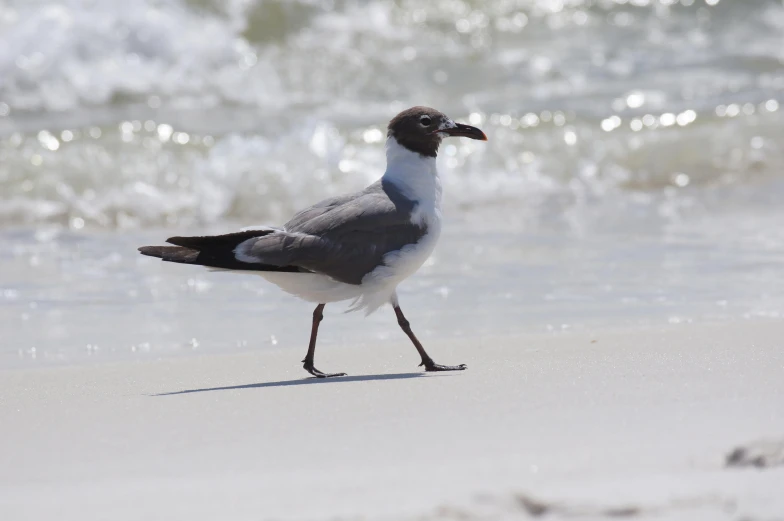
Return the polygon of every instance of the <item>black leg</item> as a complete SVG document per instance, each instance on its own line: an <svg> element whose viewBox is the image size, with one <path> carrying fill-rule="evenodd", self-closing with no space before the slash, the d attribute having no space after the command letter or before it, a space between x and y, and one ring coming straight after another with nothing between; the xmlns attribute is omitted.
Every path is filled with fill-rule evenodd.
<svg viewBox="0 0 784 521"><path fill-rule="evenodd" d="M323 317L323 310L326 304L319 304L315 309L313 313L313 317L311 335L308 350L305 359L302 361L304 369L314 376L322 378L342 376L346 376L346 373L324 373L314 367L315 348L319 325Z"/></svg>
<svg viewBox="0 0 784 521"><path fill-rule="evenodd" d="M394 310L401 328L407 335L414 345L422 359L420 366L424 366L426 371L449 371L462 370L466 369L466 364L461 364L457 366L448 366L435 363L432 359L426 352L423 347L414 334L410 327L410 324L403 314L401 308L397 305L393 305Z"/></svg>

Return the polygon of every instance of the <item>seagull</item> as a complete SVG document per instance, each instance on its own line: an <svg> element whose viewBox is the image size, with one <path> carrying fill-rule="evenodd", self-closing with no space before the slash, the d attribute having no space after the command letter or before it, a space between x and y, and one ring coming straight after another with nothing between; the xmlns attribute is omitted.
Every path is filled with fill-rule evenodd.
<svg viewBox="0 0 784 521"><path fill-rule="evenodd" d="M362 310L368 315L387 303L392 305L399 325L416 348L426 372L465 370L466 364L452 366L435 363L415 335L399 304L396 289L399 283L417 271L433 252L441 231L441 184L436 164L437 153L443 138L457 136L486 141L486 135L478 128L456 122L437 110L417 105L400 113L389 122L386 143L387 166L382 178L361 191L328 199L300 211L281 227L265 226L246 228L238 232L212 236L171 237L165 241L174 246L145 246L138 248L140 253L170 262L199 265L222 271L245 271L258 274L288 293L317 305L313 313L310 340L302 367L317 378L345 376L345 373L324 373L314 366L316 339L326 303L352 301L349 311Z"/></svg>

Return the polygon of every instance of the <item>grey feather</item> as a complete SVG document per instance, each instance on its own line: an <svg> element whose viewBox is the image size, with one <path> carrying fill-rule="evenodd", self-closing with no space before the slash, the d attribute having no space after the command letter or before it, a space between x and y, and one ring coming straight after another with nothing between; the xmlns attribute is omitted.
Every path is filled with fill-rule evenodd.
<svg viewBox="0 0 784 521"><path fill-rule="evenodd" d="M385 255L418 242L426 233L426 227L411 223L411 215L417 203L402 195L398 189L390 183L378 181L361 192L323 201L298 213L284 226L284 230L244 241L235 251L239 260L249 262L256 262L277 266L297 266L313 272L322 273L344 283L360 284L363 277L381 264Z"/></svg>

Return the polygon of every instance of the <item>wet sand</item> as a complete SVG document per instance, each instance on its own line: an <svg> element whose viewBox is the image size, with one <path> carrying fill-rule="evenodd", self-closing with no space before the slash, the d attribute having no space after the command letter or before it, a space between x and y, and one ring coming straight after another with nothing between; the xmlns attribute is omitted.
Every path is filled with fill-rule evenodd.
<svg viewBox="0 0 784 521"><path fill-rule="evenodd" d="M470 338L429 342L428 348L439 363L468 363L465 373L425 375L419 372L414 351L402 338L343 347L328 345L317 351L317 366L324 370L349 372L350 377L325 381L309 379L299 365L300 351L284 344L258 353L220 354L80 366L0 371L0 519L226 520L431 519L523 519L547 514L549 519L599 519L625 516L637 519L778 519L784 512L784 467L776 452L784 440L784 322L739 322L718 325L683 324L621 331L601 330L562 334ZM727 468L727 456L737 447L746 447L744 455Z"/></svg>

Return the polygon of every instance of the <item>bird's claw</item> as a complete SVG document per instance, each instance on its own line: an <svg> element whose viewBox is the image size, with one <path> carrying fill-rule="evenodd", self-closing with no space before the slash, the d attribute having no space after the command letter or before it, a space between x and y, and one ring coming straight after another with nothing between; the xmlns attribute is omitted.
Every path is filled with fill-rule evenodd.
<svg viewBox="0 0 784 521"><path fill-rule="evenodd" d="M325 373L321 371L314 367L313 363L303 360L303 368L307 371L312 375L318 378L329 378L334 377L347 376L347 373Z"/></svg>
<svg viewBox="0 0 784 521"><path fill-rule="evenodd" d="M461 364L454 366L444 365L435 363L431 360L423 360L418 366L424 366L426 372L453 371L459 371L464 370L467 368L466 364Z"/></svg>

